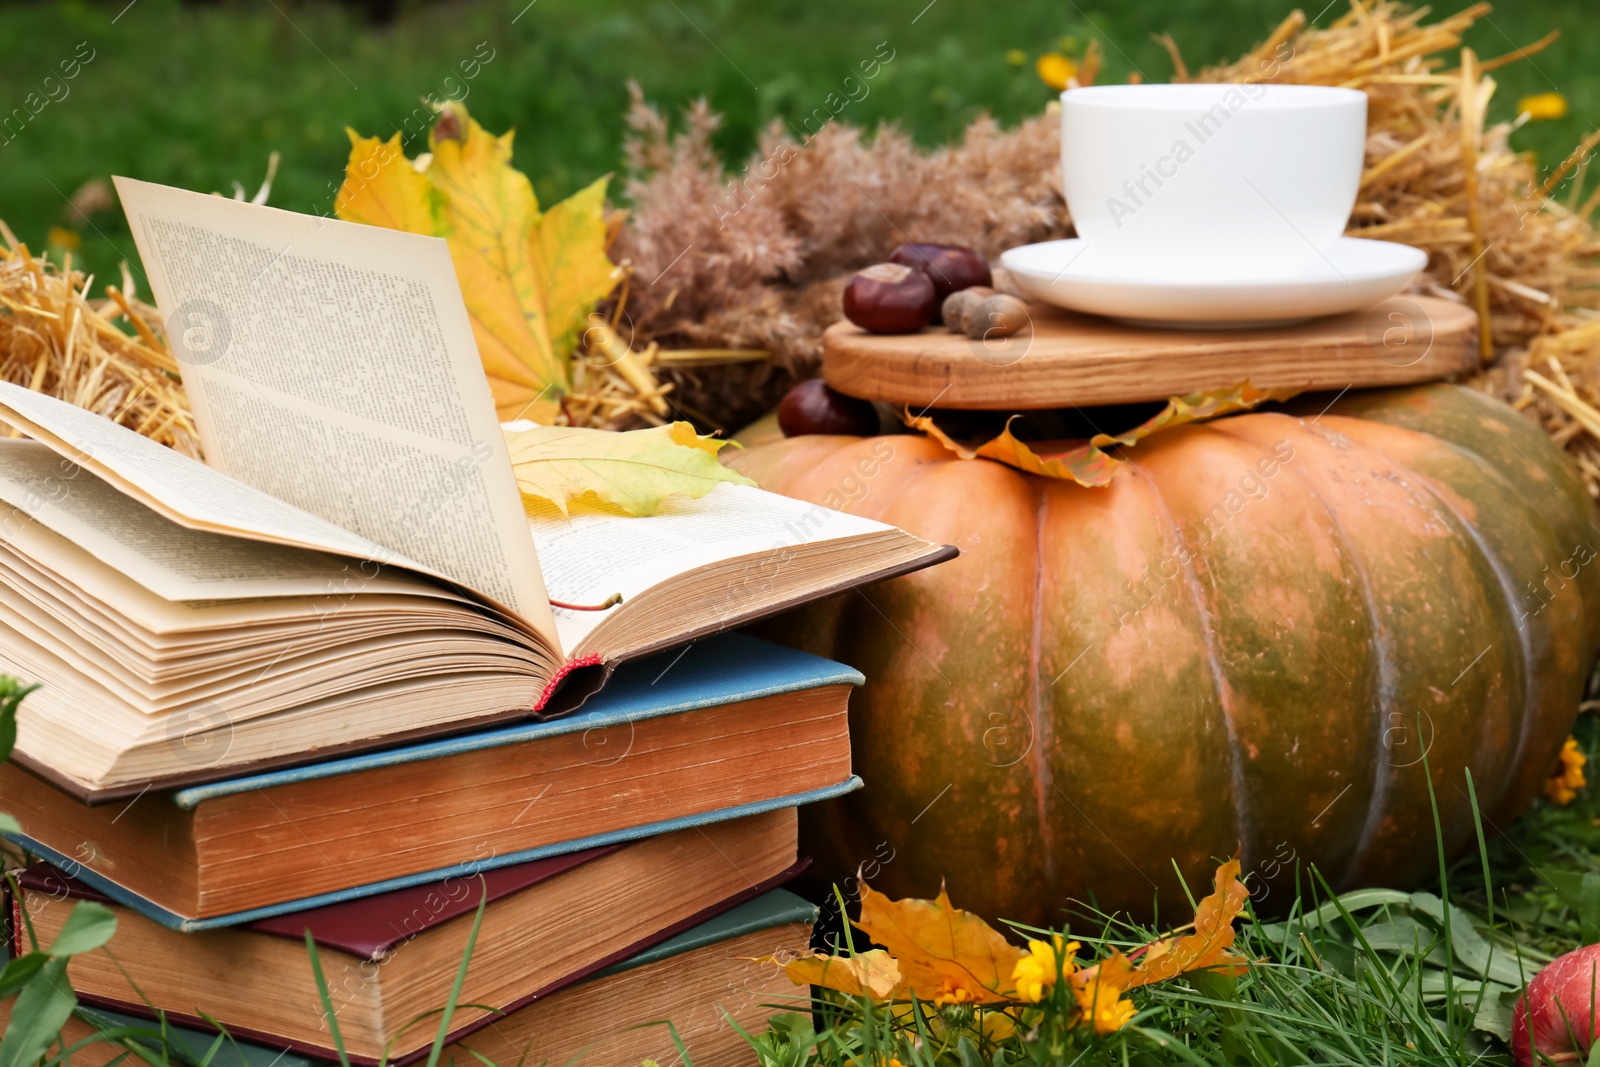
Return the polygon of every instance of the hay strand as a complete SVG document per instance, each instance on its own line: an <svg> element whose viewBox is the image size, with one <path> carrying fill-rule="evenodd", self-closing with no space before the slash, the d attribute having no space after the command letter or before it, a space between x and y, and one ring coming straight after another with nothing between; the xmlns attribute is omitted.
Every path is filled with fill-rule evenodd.
<svg viewBox="0 0 1600 1067"><path fill-rule="evenodd" d="M155 321L154 310L108 286L109 299L97 304L88 297L91 280L64 263L61 267L33 256L0 222L0 232L9 247L0 262L0 364L0 378L62 399L103 415L186 454L198 457L201 447L177 374L177 365L161 338L145 320ZM116 327L116 320L126 318L139 336L131 336Z"/></svg>

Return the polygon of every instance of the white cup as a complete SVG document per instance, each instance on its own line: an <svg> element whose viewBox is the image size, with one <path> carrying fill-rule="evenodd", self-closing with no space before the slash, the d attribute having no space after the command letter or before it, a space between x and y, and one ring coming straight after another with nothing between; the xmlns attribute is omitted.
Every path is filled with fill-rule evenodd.
<svg viewBox="0 0 1600 1067"><path fill-rule="evenodd" d="M1226 280L1293 276L1317 270L1325 252L1342 235L1356 199L1363 166L1367 101L1365 93L1339 87L1254 84L1112 85L1070 89L1062 94L1062 154L1064 193L1085 255L1116 274L1153 278Z"/></svg>

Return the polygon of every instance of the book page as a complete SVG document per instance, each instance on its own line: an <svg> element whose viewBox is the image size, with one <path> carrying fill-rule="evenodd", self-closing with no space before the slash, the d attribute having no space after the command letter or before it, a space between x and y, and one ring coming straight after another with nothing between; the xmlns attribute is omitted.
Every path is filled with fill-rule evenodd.
<svg viewBox="0 0 1600 1067"><path fill-rule="evenodd" d="M225 532L233 531L257 539L349 555L359 559L412 566L416 563L385 547L262 492L99 415L11 383L0 381L0 419L48 446L71 465L77 465L178 523Z"/></svg>
<svg viewBox="0 0 1600 1067"><path fill-rule="evenodd" d="M596 604L619 592L625 601L669 578L720 561L754 553L866 534L896 532L892 526L747 486L724 483L700 499L670 498L655 516L629 517L574 505L570 516L564 517L551 505L530 509L528 520L552 598L568 603ZM585 636L607 618L607 612L554 609L555 618L564 648L575 649Z"/></svg>
<svg viewBox="0 0 1600 1067"><path fill-rule="evenodd" d="M26 440L0 439L0 499L17 510L0 517L0 539L12 540L22 523L37 522L163 599L180 601L347 594L352 587L364 592L414 592L424 585L420 579L392 576L382 571L363 571L357 562L344 557L186 528L166 518L61 457L45 445Z"/></svg>
<svg viewBox="0 0 1600 1067"><path fill-rule="evenodd" d="M117 187L182 373L208 465L511 607L554 642L555 628L512 470L446 244L439 239L231 201L118 177Z"/></svg>

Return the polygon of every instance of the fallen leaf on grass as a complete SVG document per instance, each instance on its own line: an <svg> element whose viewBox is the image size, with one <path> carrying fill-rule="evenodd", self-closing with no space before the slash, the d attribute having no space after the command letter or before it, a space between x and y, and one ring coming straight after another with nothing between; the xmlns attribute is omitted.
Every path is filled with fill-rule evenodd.
<svg viewBox="0 0 1600 1067"><path fill-rule="evenodd" d="M1014 999L1013 976L1017 962L1028 953L1012 944L975 914L953 907L943 888L934 901L911 899L892 901L863 884L861 888L861 916L855 925L898 960L906 994L937 1003L992 1003Z"/></svg>
<svg viewBox="0 0 1600 1067"><path fill-rule="evenodd" d="M816 953L783 961L771 956L754 961L779 965L796 985L807 984L816 985L848 995L864 995L879 999L888 999L900 985L901 975L897 961L882 949L863 952L847 957Z"/></svg>
<svg viewBox="0 0 1600 1067"><path fill-rule="evenodd" d="M1246 961L1230 952L1235 938L1234 920L1241 914L1250 893L1239 878L1240 861L1233 858L1215 871L1213 892L1201 900L1197 907L1192 933L1154 942L1147 946L1137 967L1131 972L1127 984L1129 988L1169 979L1186 972L1204 969L1216 969L1224 973L1235 973Z"/></svg>
<svg viewBox="0 0 1600 1067"><path fill-rule="evenodd" d="M518 485L524 495L551 502L565 515L571 503L586 497L593 502L612 505L631 515L654 515L666 499L677 494L697 499L723 483L754 485L752 481L720 463L716 455L729 442L697 435L689 422L676 422L665 426L622 432L570 427L537 426L505 433Z"/></svg>
<svg viewBox="0 0 1600 1067"><path fill-rule="evenodd" d="M943 889L935 900L907 899L894 901L862 884L860 921L853 923L882 948L843 957L816 954L780 964L797 984L807 983L843 993L895 1001L915 999L938 1006L949 1004L1043 1004L1058 972L1066 979L1081 1019L1101 1034L1120 1029L1138 1012L1126 995L1130 989L1198 971L1233 974L1245 961L1229 952L1235 937L1233 925L1249 896L1241 880L1238 859L1223 863L1215 872L1213 892L1198 902L1192 932L1151 942L1126 955L1119 949L1089 967L1078 969L1072 956L1079 945L1055 934L1049 942L1030 942L1031 950L1020 949L975 914L954 907ZM1019 990L1019 978L1032 986Z"/></svg>

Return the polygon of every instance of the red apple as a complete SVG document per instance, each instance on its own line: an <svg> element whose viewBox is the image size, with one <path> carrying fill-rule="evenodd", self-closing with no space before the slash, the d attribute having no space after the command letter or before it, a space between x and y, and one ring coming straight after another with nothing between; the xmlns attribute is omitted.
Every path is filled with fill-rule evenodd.
<svg viewBox="0 0 1600 1067"><path fill-rule="evenodd" d="M1596 1023L1591 1009L1600 1003L1600 944L1582 947L1558 958L1533 977L1515 1007L1513 1017L1512 1052L1516 1067L1536 1067L1535 1050L1559 1063L1569 1060L1585 1062L1596 1035Z"/></svg>

